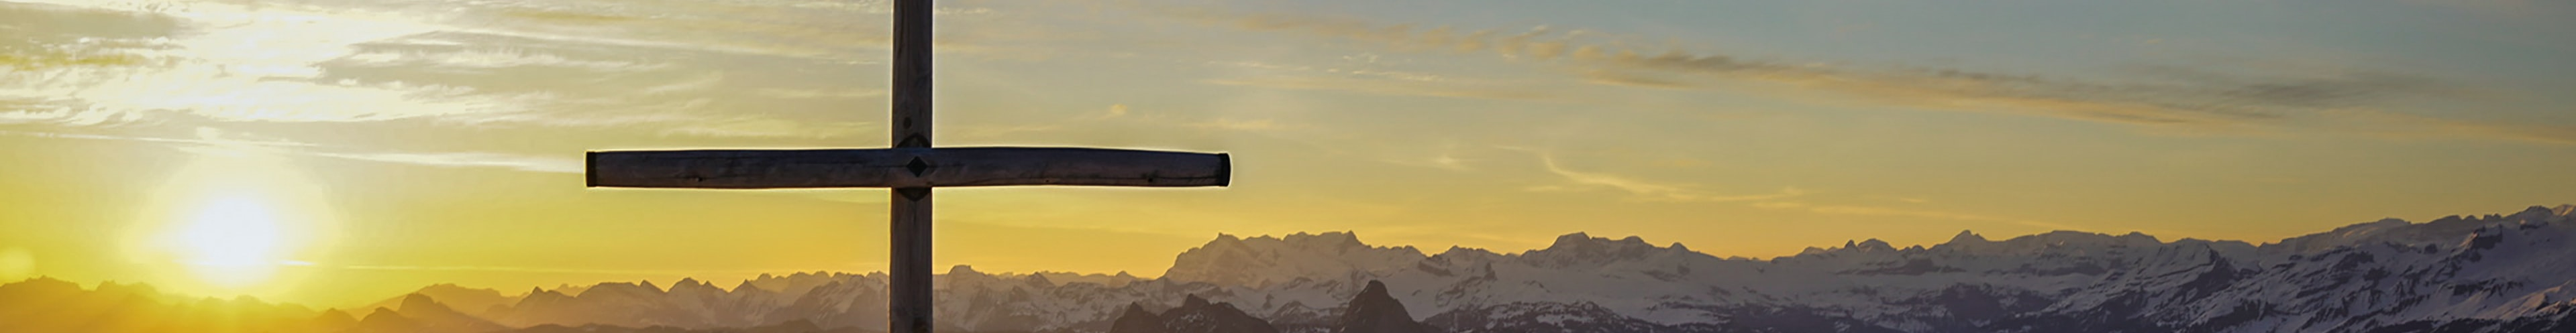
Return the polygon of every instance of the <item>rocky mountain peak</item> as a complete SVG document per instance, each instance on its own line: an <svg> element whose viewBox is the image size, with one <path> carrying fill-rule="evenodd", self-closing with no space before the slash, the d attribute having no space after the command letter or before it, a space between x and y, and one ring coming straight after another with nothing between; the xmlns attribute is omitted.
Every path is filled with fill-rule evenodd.
<svg viewBox="0 0 2576 333"><path fill-rule="evenodd" d="M2519 221L2544 222L2549 221L2568 216L2563 210L2567 210L2576 209L2576 205L2563 205L2556 207L2538 206L2536 205L2528 207L2524 210L2510 215L2504 218Z"/></svg>
<svg viewBox="0 0 2576 333"><path fill-rule="evenodd" d="M726 291L711 284L691 279L684 279L674 283L667 292L674 294L691 295L695 297L711 297L727 293Z"/></svg>
<svg viewBox="0 0 2576 333"><path fill-rule="evenodd" d="M1151 313L1138 304L1130 303L1112 323L1109 333L1279 333L1278 329L1265 320L1253 316L1230 304L1211 302L1192 293L1186 297L1182 305L1160 314Z"/></svg>
<svg viewBox="0 0 2576 333"><path fill-rule="evenodd" d="M987 275L972 268L971 265L954 265L945 275L951 278L964 277L985 277Z"/></svg>
<svg viewBox="0 0 2576 333"><path fill-rule="evenodd" d="M414 321L401 315L392 309L384 308L377 308L373 311L356 322L356 330L362 332L402 332L418 326Z"/></svg>
<svg viewBox="0 0 2576 333"><path fill-rule="evenodd" d="M81 292L82 288L79 284L46 276L4 284L0 284L0 295L9 295L26 297L30 296L39 297L61 297L56 295L61 295Z"/></svg>
<svg viewBox="0 0 2576 333"><path fill-rule="evenodd" d="M1854 249L1872 251L1894 251L1895 249L1891 244L1882 240L1874 238L1870 238L1860 242L1855 245L1847 242L1847 247Z"/></svg>
<svg viewBox="0 0 2576 333"><path fill-rule="evenodd" d="M1585 232L1576 232L1558 236L1551 245L1550 248L1576 246L1580 246L1579 244L1588 242L1593 238Z"/></svg>
<svg viewBox="0 0 2576 333"><path fill-rule="evenodd" d="M1354 275L1397 270L1415 266L1427 257L1412 247L1374 247L1361 243L1348 232L1327 232L1320 234L1297 233L1284 237L1263 236L1239 239L1223 236L1200 247L1188 250L1175 257L1173 266L1163 274L1166 280L1185 282L1204 282L1234 286L1261 286L1274 283L1285 283L1302 279L1314 281L1344 280Z"/></svg>
<svg viewBox="0 0 2576 333"><path fill-rule="evenodd" d="M1343 231L1335 231L1316 234L1296 233L1281 238L1280 241L1297 248L1319 250L1364 249L1370 247L1357 239L1355 233Z"/></svg>
<svg viewBox="0 0 2576 333"><path fill-rule="evenodd" d="M487 320L457 311L427 295L415 293L404 297L399 308L381 308L360 320L357 326L360 330L371 332L437 333L465 333L486 332L506 327Z"/></svg>
<svg viewBox="0 0 2576 333"><path fill-rule="evenodd" d="M1679 247L1659 247L1648 243L1640 237L1631 236L1615 240L1590 236L1586 233L1578 232L1557 237L1556 241L1547 248L1520 253L1523 259L1536 266L1553 268L1588 267L1603 265L1615 262L1641 259L1669 253L1689 253L1688 249Z"/></svg>
<svg viewBox="0 0 2576 333"><path fill-rule="evenodd" d="M359 319L345 311L338 309L326 309L309 320L314 327L327 330L345 329L357 325Z"/></svg>
<svg viewBox="0 0 2576 333"><path fill-rule="evenodd" d="M1557 237L1546 250L1595 251L1616 251L1626 249L1646 248L1653 249L1659 248L1634 235L1614 240L1607 238L1591 236L1584 232L1576 232Z"/></svg>
<svg viewBox="0 0 2576 333"><path fill-rule="evenodd" d="M1113 322L1108 332L1113 333L1171 333L1170 329L1164 327L1159 316L1148 311L1138 304L1130 303Z"/></svg>
<svg viewBox="0 0 2576 333"><path fill-rule="evenodd" d="M1944 244L1958 244L1981 243L1990 242L1986 238L1969 230L1963 230Z"/></svg>
<svg viewBox="0 0 2576 333"><path fill-rule="evenodd" d="M1440 330L1415 320L1398 300L1391 296L1388 289L1381 281L1371 280L1360 292L1354 295L1346 306L1335 333L1422 333L1439 332Z"/></svg>
<svg viewBox="0 0 2576 333"><path fill-rule="evenodd" d="M413 313L457 313L454 309L438 302L430 296L418 293L405 295L397 309L404 312Z"/></svg>

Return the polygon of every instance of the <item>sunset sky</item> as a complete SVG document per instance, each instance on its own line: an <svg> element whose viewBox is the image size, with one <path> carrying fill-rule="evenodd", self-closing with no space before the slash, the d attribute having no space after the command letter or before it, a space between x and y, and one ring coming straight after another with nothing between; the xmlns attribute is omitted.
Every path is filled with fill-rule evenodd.
<svg viewBox="0 0 2576 333"><path fill-rule="evenodd" d="M1765 258L1872 237L1902 245L1938 243L1965 229L1996 239L2057 229L2262 242L2390 217L2418 220L2576 202L2576 2L2519 0L1991 1L941 0L937 18L937 145L1087 146L1229 152L1236 166L1231 188L982 188L939 191L937 267L968 263L985 272L1071 271L1159 276L1175 254L1223 233L1248 236L1350 230L1371 244L1528 251L1570 232L1680 244L1714 255ZM886 147L888 3L822 0L0 0L0 282L45 275L81 282L131 281L196 295L237 295L332 306L376 300L436 282L503 289L692 276L722 284L763 273L882 270L886 251L884 189L768 191L584 189L580 154L602 149Z"/></svg>

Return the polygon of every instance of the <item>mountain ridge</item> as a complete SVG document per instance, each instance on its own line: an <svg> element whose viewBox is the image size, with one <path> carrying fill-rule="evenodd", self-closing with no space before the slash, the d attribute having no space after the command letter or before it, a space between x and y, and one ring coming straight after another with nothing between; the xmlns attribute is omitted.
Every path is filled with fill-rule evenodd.
<svg viewBox="0 0 2576 333"><path fill-rule="evenodd" d="M1633 236L1614 239L1579 232L1558 237L1550 247L1510 253L1455 247L1431 255L1409 246L1371 246L1347 232L1246 237L1225 235L1175 256L1174 268L1155 280L1097 274L987 273L962 265L934 278L942 331L1095 333L1108 329L1131 304L1223 304L1289 332L1322 333L1348 317L1350 295L1377 295L1415 309L1403 316L1452 332L1735 332L1831 330L1922 333L1947 332L2171 331L2184 332L2357 332L2411 328L2503 332L2556 332L2576 322L2576 264L2562 264L2576 253L2576 204L2499 214L2450 216L2421 223L2386 218L2268 243L2059 231L1992 240L1967 230L1943 243L1900 248L1872 238L1770 259L1720 258L1677 245L1659 246ZM747 279L729 289L693 279L675 280L667 290L649 281L530 289L486 310L452 309L510 327L668 327L685 331L752 327L833 329L883 327L884 274L806 272ZM495 302L478 289L431 286L467 298L457 304ZM424 289L422 302L437 297Z"/></svg>

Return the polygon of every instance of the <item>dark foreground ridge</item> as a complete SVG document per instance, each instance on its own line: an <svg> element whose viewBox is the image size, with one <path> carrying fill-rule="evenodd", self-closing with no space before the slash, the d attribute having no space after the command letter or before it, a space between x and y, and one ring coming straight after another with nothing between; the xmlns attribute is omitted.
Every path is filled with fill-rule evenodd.
<svg viewBox="0 0 2576 333"><path fill-rule="evenodd" d="M1211 303L1195 296L1188 296L1182 305L1161 314L1151 313L1139 305L1131 304L1112 326L1108 333L1274 333L1280 331L1264 319L1251 316L1226 303ZM1380 281L1369 281L1368 287L1352 297L1343 310L1342 318L1328 329L1334 333L1442 333L1441 329L1415 321L1407 312L1401 302L1388 295L1386 287Z"/></svg>

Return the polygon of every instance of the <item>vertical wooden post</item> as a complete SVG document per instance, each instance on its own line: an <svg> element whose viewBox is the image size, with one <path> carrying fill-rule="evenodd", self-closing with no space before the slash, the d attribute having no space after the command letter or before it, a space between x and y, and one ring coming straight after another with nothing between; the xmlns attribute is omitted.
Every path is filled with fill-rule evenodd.
<svg viewBox="0 0 2576 333"><path fill-rule="evenodd" d="M932 8L930 0L895 0L894 5L894 26L892 79L891 86L893 138L895 148L926 148L931 146L931 94L932 90L931 33Z"/></svg>
<svg viewBox="0 0 2576 333"><path fill-rule="evenodd" d="M892 188L891 222L892 258L890 262L889 315L889 333L931 333L934 309L933 305L931 261L932 214L931 187Z"/></svg>
<svg viewBox="0 0 2576 333"><path fill-rule="evenodd" d="M932 333L934 315L932 276L932 214L931 187L892 188L890 197L891 247L888 333ZM928 0L896 0L893 4L894 17L892 79L892 139L894 148L927 148L931 146L931 36L932 2Z"/></svg>

